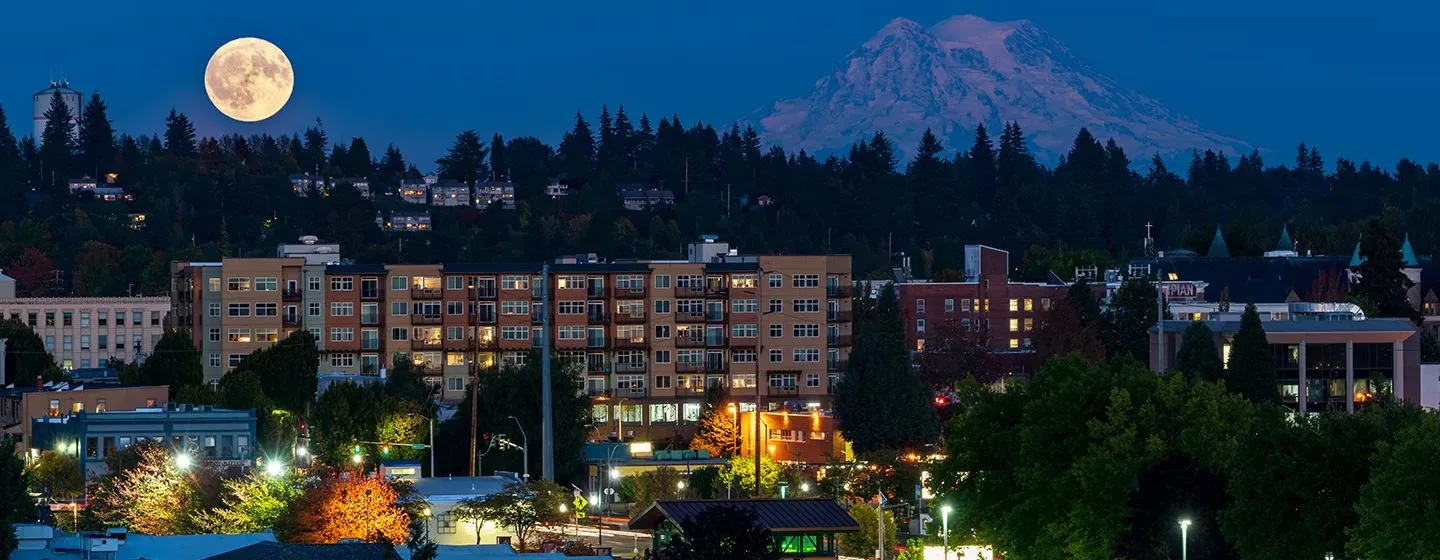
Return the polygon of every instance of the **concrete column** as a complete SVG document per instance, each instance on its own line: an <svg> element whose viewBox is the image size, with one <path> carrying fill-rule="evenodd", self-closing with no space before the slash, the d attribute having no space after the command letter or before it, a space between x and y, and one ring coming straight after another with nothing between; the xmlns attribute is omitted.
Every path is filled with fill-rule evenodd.
<svg viewBox="0 0 1440 560"><path fill-rule="evenodd" d="M1420 402L1418 395L1415 399L1408 399L1402 398L1407 396L1405 392L1406 388L1404 385L1406 359L1404 355L1405 350L1403 341L1397 341L1393 343L1392 368L1392 384L1393 396L1396 402ZM1415 354L1415 358L1418 359L1419 353L1418 350Z"/></svg>
<svg viewBox="0 0 1440 560"><path fill-rule="evenodd" d="M1306 411L1307 401L1307 377L1306 373L1307 363L1306 344L1303 340L1299 343L1298 358L1298 383L1299 387L1298 402L1298 411L1302 413Z"/></svg>
<svg viewBox="0 0 1440 560"><path fill-rule="evenodd" d="M1354 368L1353 349L1354 343L1350 341L1346 341L1346 411L1354 413Z"/></svg>

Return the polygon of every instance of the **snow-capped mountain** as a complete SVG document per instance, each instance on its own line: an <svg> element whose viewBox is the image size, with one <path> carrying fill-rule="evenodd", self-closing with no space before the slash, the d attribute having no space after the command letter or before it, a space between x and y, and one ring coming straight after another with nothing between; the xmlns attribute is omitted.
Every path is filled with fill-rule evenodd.
<svg viewBox="0 0 1440 560"><path fill-rule="evenodd" d="M882 129L902 152L912 152L926 128L931 128L951 150L968 150L976 124L984 123L996 142L1004 122L1018 121L1039 158L1052 161L1068 150L1081 126L1102 140L1113 138L1134 161L1142 161L1157 153L1167 157L1210 148L1232 154L1253 149L1245 142L1212 132L1144 95L1121 86L1069 52L1065 46L1028 21L995 22L964 14L926 28L909 19L897 18L845 58L831 74L818 80L808 96L778 101L753 113L748 119L768 142L812 152L841 149Z"/></svg>

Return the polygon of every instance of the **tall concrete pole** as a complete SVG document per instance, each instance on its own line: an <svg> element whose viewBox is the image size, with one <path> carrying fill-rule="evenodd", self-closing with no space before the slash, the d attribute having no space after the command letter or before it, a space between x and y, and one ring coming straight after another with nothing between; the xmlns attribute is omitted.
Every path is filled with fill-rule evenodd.
<svg viewBox="0 0 1440 560"><path fill-rule="evenodd" d="M549 263L542 265L541 280L542 284L541 301L542 324L541 341L542 365L542 478L551 481L555 479L554 450L554 435L551 349L551 331Z"/></svg>

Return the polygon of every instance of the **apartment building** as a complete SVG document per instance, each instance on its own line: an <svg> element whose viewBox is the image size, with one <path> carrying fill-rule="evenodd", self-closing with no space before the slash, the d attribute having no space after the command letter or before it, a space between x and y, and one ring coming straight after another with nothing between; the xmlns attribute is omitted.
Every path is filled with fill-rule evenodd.
<svg viewBox="0 0 1440 560"><path fill-rule="evenodd" d="M164 332L164 319L171 306L166 297L89 297L17 298L15 280L0 273L0 317L29 326L44 343L45 347L63 370L103 367L110 358L132 361L150 354Z"/></svg>
<svg viewBox="0 0 1440 560"><path fill-rule="evenodd" d="M168 399L169 388L165 386L137 386L102 383L87 384L71 382L49 383L42 387L24 387L0 388L0 428L4 435L17 440L17 447L34 459L38 454L38 449L32 445L32 418L57 418L84 412L124 411L165 405Z"/></svg>
<svg viewBox="0 0 1440 560"><path fill-rule="evenodd" d="M584 375L584 388L595 401L592 413L599 437L668 437L686 433L699 418L706 386L724 384L743 410L753 410L758 399L765 410L827 409L850 349L852 268L848 256L745 256L712 238L693 244L688 260L605 262L591 256L561 258L549 266L550 320L557 365L571 364ZM523 364L541 344L545 285L541 264L471 263L384 265L332 263L306 270L297 259L228 259L222 263L190 263L177 267L177 314L184 326L207 334L195 338L207 356L207 377L217 379L244 355L300 328L309 329L321 343L323 372L378 375L396 355L410 358L439 389L442 400L463 400L472 372ZM304 283L292 301L254 288L259 277L263 286ZM267 305L265 315L255 315L255 305ZM279 308L279 317L268 314L271 302Z"/></svg>

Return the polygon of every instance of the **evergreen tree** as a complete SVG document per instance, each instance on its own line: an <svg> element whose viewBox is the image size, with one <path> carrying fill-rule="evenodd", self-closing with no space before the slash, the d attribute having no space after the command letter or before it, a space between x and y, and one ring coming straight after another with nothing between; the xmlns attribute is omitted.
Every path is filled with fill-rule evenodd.
<svg viewBox="0 0 1440 560"><path fill-rule="evenodd" d="M509 164L506 159L506 145L503 137L497 133L492 138L490 146L490 156L492 175L501 181L511 181Z"/></svg>
<svg viewBox="0 0 1440 560"><path fill-rule="evenodd" d="M489 149L485 147L477 133L473 130L468 130L458 134L452 146L445 155L436 160L437 170L441 178L460 181L473 186L478 181L489 176L489 170L486 164L486 157L489 153Z"/></svg>
<svg viewBox="0 0 1440 560"><path fill-rule="evenodd" d="M613 141L615 145L611 158L607 161L607 165L613 177L618 181L628 182L634 180L633 173L635 166L635 130L622 104L617 111L614 123Z"/></svg>
<svg viewBox="0 0 1440 560"><path fill-rule="evenodd" d="M1202 322L1194 321L1185 329L1176 357L1175 370L1191 378L1198 378L1213 382L1221 380L1223 368L1220 355L1215 345L1212 330Z"/></svg>
<svg viewBox="0 0 1440 560"><path fill-rule="evenodd" d="M1241 395L1255 403L1277 403L1279 399L1276 369L1273 352L1269 344L1261 321L1254 303L1249 303L1242 315L1240 328L1232 340L1228 366L1224 375L1227 389Z"/></svg>
<svg viewBox="0 0 1440 560"><path fill-rule="evenodd" d="M373 176L373 161L368 146L362 137L353 138L347 151L347 163L344 167L343 171L346 176L363 178Z"/></svg>
<svg viewBox="0 0 1440 560"><path fill-rule="evenodd" d="M156 344L151 356L147 357L138 370L139 379L133 382L148 385L161 385L170 387L170 395L175 396L183 387L200 385L204 382L201 356L196 348L188 331L180 330L171 330L166 332Z"/></svg>
<svg viewBox="0 0 1440 560"><path fill-rule="evenodd" d="M326 159L325 155L328 144L328 136L323 127L322 121L317 118L315 127L307 128L304 134L304 142L303 147L296 156L302 172L313 173L321 171Z"/></svg>
<svg viewBox="0 0 1440 560"><path fill-rule="evenodd" d="M51 185L51 191L54 196L68 196L68 181L74 170L74 161L75 139L73 127L73 114L61 95L50 96L50 104L44 115L46 123L42 133L39 154L41 165L41 183Z"/></svg>
<svg viewBox="0 0 1440 560"><path fill-rule="evenodd" d="M559 153L561 168L574 183L583 183L590 178L596 157L595 139L588 124L581 114L577 111L575 125L563 138L559 148Z"/></svg>
<svg viewBox="0 0 1440 560"><path fill-rule="evenodd" d="M389 144L378 166L377 173L378 178L381 183L388 186L397 186L404 176L406 172L406 165L402 154L393 144Z"/></svg>
<svg viewBox="0 0 1440 560"><path fill-rule="evenodd" d="M969 179L978 204L985 208L991 208L994 202L996 189L996 166L995 155L991 141L987 131L983 124L977 124L974 142L969 152Z"/></svg>
<svg viewBox="0 0 1440 560"><path fill-rule="evenodd" d="M14 439L0 437L0 558L8 558L18 545L14 525L29 520L35 513L35 504L28 491L29 485L27 473Z"/></svg>
<svg viewBox="0 0 1440 560"><path fill-rule="evenodd" d="M858 328L846 375L839 383L835 403L840 428L851 442L856 453L862 454L879 450L901 450L932 443L939 437L940 427L930 390L913 372L910 357L904 342L905 338L894 287L886 286L872 309L867 310Z"/></svg>
<svg viewBox="0 0 1440 560"><path fill-rule="evenodd" d="M1357 270L1361 280L1351 284L1350 296L1365 312L1367 317L1402 317L1410 319L1418 325L1423 318L1407 297L1407 292L1415 284L1404 274L1403 269L1409 266L1402 258L1401 245L1390 231L1379 219L1371 219L1367 223L1360 241L1360 254L1363 259Z"/></svg>
<svg viewBox="0 0 1440 560"><path fill-rule="evenodd" d="M164 146L165 152L173 156L184 158L194 157L197 153L196 131L187 116L172 109L166 119L165 141Z"/></svg>
<svg viewBox="0 0 1440 560"><path fill-rule="evenodd" d="M78 143L78 167L82 172L100 180L106 172L113 171L117 156L114 129L108 117L106 105L98 93L94 93L84 108L78 123L77 137Z"/></svg>
<svg viewBox="0 0 1440 560"><path fill-rule="evenodd" d="M26 187L28 183L28 174L25 162L21 154L20 147L9 125L3 107L0 107L0 222L17 220L27 212Z"/></svg>
<svg viewBox="0 0 1440 560"><path fill-rule="evenodd" d="M1156 306L1157 296L1155 284L1149 277L1133 276L1125 279L1104 313L1102 322L1101 337L1109 356L1113 358L1128 357L1146 364L1149 356L1149 329L1155 326L1158 318Z"/></svg>

